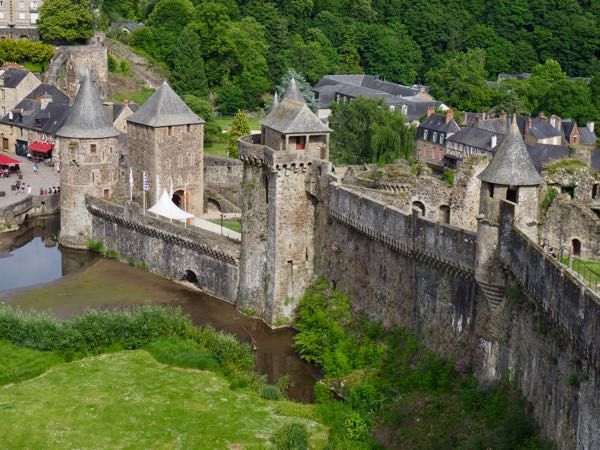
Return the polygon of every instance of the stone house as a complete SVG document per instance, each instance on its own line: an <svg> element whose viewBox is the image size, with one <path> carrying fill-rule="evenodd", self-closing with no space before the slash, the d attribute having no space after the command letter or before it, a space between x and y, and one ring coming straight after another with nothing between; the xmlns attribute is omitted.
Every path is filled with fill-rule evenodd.
<svg viewBox="0 0 600 450"><path fill-rule="evenodd" d="M11 67L0 68L0 115L3 116L12 109L34 89L42 83L32 72L27 70Z"/></svg>
<svg viewBox="0 0 600 450"><path fill-rule="evenodd" d="M40 158L48 158L52 156L55 142L55 134L65 122L70 111L69 98L55 87L47 84L40 84L12 109L0 119L0 145L3 150L16 153L21 156L33 155Z"/></svg>
<svg viewBox="0 0 600 450"><path fill-rule="evenodd" d="M317 115L326 122L331 113L331 103L350 101L358 97L375 98L382 98L391 110L402 112L408 122L418 124L419 120L426 114L429 107L445 110L447 106L433 98L428 92L426 86L418 85L406 86L381 80L373 76L362 74L358 75L328 75L322 78L312 89L313 94L319 105Z"/></svg>
<svg viewBox="0 0 600 450"><path fill-rule="evenodd" d="M523 125L522 133L526 144L530 145L539 144L562 145L564 138L562 128L562 123L559 117L552 115L549 119L542 113L537 117L520 118L520 120Z"/></svg>
<svg viewBox="0 0 600 450"><path fill-rule="evenodd" d="M140 107L135 103L131 103L125 100L123 103L119 103L105 102L104 105L108 118L113 122L113 126L121 133L127 133L127 119L133 115Z"/></svg>
<svg viewBox="0 0 600 450"><path fill-rule="evenodd" d="M444 166L449 169L456 169L466 157L479 155L492 157L496 147L503 141L505 134L500 134L484 129L472 127L463 127L460 131L456 132L446 139L446 153L443 160Z"/></svg>
<svg viewBox="0 0 600 450"><path fill-rule="evenodd" d="M417 159L430 165L439 168L444 167L444 158L446 151L446 139L460 131L460 127L455 120L451 109L447 110L444 115L434 113L434 107L429 107L427 113L427 118L417 129L416 142Z"/></svg>
<svg viewBox="0 0 600 450"><path fill-rule="evenodd" d="M0 2L0 38L23 39L38 39L37 22L39 15L39 8L43 5L43 0L32 0L28 1L22 0L13 0L9 1L4 1Z"/></svg>

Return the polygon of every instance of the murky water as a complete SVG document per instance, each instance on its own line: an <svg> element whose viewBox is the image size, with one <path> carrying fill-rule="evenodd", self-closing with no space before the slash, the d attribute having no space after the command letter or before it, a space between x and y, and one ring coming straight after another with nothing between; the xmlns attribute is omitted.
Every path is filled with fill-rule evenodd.
<svg viewBox="0 0 600 450"><path fill-rule="evenodd" d="M294 332L290 329L273 331L261 322L242 315L232 305L186 287L116 261L96 257L90 253L59 248L56 242L59 225L58 216L36 219L21 232L0 235L0 300L28 309L48 311L63 319L90 308L119 308L147 304L179 306L190 315L195 324L212 324L215 328L232 333L242 341L251 343L257 348L255 353L258 369L268 376L271 383L286 373L290 378L289 397L302 401L313 401L313 386L317 376L315 368L301 360L291 347Z"/></svg>

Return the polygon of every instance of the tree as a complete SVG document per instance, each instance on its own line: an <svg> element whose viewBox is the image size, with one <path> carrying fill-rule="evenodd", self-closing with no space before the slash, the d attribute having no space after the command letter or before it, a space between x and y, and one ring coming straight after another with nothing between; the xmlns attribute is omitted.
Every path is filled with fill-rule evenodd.
<svg viewBox="0 0 600 450"><path fill-rule="evenodd" d="M193 29L186 27L182 32L178 39L173 59L174 63L171 80L174 89L180 96L191 94L200 97L204 96L208 94L208 85L204 70L204 64L200 44L200 39Z"/></svg>
<svg viewBox="0 0 600 450"><path fill-rule="evenodd" d="M231 128L229 132L228 154L230 158L239 158L238 147L237 141L240 137L248 135L251 133L249 123L245 114L242 110L238 110L234 118Z"/></svg>
<svg viewBox="0 0 600 450"><path fill-rule="evenodd" d="M343 41L338 50L339 63L338 67L338 71L342 73L354 74L364 72L360 64L360 56L358 52L355 40L351 34L345 36Z"/></svg>
<svg viewBox="0 0 600 450"><path fill-rule="evenodd" d="M492 92L486 83L487 73L485 69L485 52L480 49L473 49L463 53L458 53L447 59L440 68L431 70L427 76L432 95L450 105L459 109L469 111L482 111L491 108Z"/></svg>
<svg viewBox="0 0 600 450"><path fill-rule="evenodd" d="M222 135L222 130L216 121L212 106L208 100L192 95L187 94L182 97L184 101L192 111L205 121L204 130L204 140L206 144L210 144L219 141Z"/></svg>
<svg viewBox="0 0 600 450"><path fill-rule="evenodd" d="M584 124L590 121L595 121L599 119L599 113L592 101L589 87L584 83L580 81L572 81L564 79L555 82L551 85L542 99L539 108L549 114L556 114L564 118L571 118L580 124Z"/></svg>
<svg viewBox="0 0 600 450"><path fill-rule="evenodd" d="M151 27L154 40L160 59L172 68L174 65L174 55L180 33L193 18L195 11L193 4L190 0L159 0L146 22L147 26Z"/></svg>
<svg viewBox="0 0 600 450"><path fill-rule="evenodd" d="M40 14L37 25L40 36L44 41L54 43L76 43L87 39L93 35L93 24L94 24L90 0L46 0L40 8Z"/></svg>
<svg viewBox="0 0 600 450"><path fill-rule="evenodd" d="M412 159L414 154L414 128L406 126L403 115L399 112L390 111L382 99L371 99L360 97L350 102L344 103L333 103L332 108L332 114L330 118L330 126L333 130L330 146L332 161L338 164L389 163L400 158Z"/></svg>
<svg viewBox="0 0 600 450"><path fill-rule="evenodd" d="M289 68L286 73L282 76L280 81L276 88L277 94L281 97L285 93L292 78L296 81L296 84L305 101L311 110L316 111L318 107L318 102L315 100L311 90L311 85L306 80L303 75L293 68Z"/></svg>

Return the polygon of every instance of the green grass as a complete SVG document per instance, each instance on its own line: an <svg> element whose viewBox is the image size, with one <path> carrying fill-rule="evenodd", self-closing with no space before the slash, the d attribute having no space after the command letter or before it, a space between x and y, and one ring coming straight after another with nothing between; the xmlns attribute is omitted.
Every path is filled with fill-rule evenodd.
<svg viewBox="0 0 600 450"><path fill-rule="evenodd" d="M180 367L205 370L218 371L219 367L218 361L205 351L195 342L172 337L163 337L147 346L146 349L156 360L164 364Z"/></svg>
<svg viewBox="0 0 600 450"><path fill-rule="evenodd" d="M233 121L234 117L233 115L229 116L230 115L223 115L216 118L216 121L223 130L227 131L230 127ZM249 116L247 115L248 120L251 130L260 130L260 117L257 115Z"/></svg>
<svg viewBox="0 0 600 450"><path fill-rule="evenodd" d="M0 434L3 448L141 448L196 448L217 449L238 448L253 449L266 448L271 437L276 431L291 423L305 423L309 431L310 448L323 448L327 438L325 426L311 420L279 413L285 400L275 402L262 399L255 392L230 390L227 380L212 372L172 368L159 363L145 350L137 350L107 354L55 366L43 376L18 384L14 384L0 389Z"/></svg>
<svg viewBox="0 0 600 450"><path fill-rule="evenodd" d="M62 357L56 353L52 352L43 352L19 347L4 341L0 341L0 385L17 382L36 377L47 371L51 367L65 361Z"/></svg>
<svg viewBox="0 0 600 450"><path fill-rule="evenodd" d="M132 91L122 92L116 94L112 96L108 99L110 102L114 102L118 103L127 100L134 102L140 105L146 102L151 95L155 92L155 89L144 87L136 91Z"/></svg>
<svg viewBox="0 0 600 450"><path fill-rule="evenodd" d="M239 233L241 232L241 221L240 219L237 219L233 220L223 220L222 222L224 227ZM214 219L209 221L219 225L221 224L221 220L219 219Z"/></svg>
<svg viewBox="0 0 600 450"><path fill-rule="evenodd" d="M205 154L214 156L227 157L228 157L227 143L225 142L217 142L219 143L215 143L208 145L206 145L204 149Z"/></svg>
<svg viewBox="0 0 600 450"><path fill-rule="evenodd" d="M20 63L24 68L32 72L37 73L43 73L45 70L44 64L40 63L27 62L24 62Z"/></svg>
<svg viewBox="0 0 600 450"><path fill-rule="evenodd" d="M544 168L548 173L553 174L561 170L564 170L568 173L572 174L581 169L588 167L584 163L578 160L572 159L562 159L560 160L554 161L546 165Z"/></svg>

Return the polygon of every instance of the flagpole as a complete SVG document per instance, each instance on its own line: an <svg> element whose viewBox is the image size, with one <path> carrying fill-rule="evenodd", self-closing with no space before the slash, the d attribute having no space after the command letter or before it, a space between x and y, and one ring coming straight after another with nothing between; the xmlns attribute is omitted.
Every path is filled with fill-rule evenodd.
<svg viewBox="0 0 600 450"><path fill-rule="evenodd" d="M132 202L133 198L133 175L132 168L130 165L130 174L129 178L130 192L130 202Z"/></svg>
<svg viewBox="0 0 600 450"><path fill-rule="evenodd" d="M159 177L157 173L156 178L156 203L158 203L159 197L159 188L160 190L159 181ZM158 218L158 210L156 213L156 218Z"/></svg>
<svg viewBox="0 0 600 450"><path fill-rule="evenodd" d="M184 183L184 194L183 198L184 204L184 210L187 214L187 183ZM184 228L188 227L187 226L187 218L185 218L184 223Z"/></svg>
<svg viewBox="0 0 600 450"><path fill-rule="evenodd" d="M145 200L146 192L146 173L147 172L143 171L142 182L142 186L143 206L143 215L145 215L146 207L146 198Z"/></svg>

